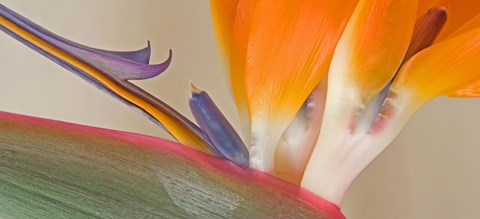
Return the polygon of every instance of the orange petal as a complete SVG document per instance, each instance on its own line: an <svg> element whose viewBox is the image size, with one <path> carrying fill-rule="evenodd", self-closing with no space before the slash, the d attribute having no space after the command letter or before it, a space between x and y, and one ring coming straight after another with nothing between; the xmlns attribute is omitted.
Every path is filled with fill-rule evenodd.
<svg viewBox="0 0 480 219"><path fill-rule="evenodd" d="M480 27L469 32L460 35L449 40L443 41L421 52L415 56L408 62L402 68L391 88L397 95L411 95L415 100L411 104L417 107L429 100L439 95L446 94L452 96L478 96L478 83L480 80L480 65L477 64L480 59Z"/></svg>
<svg viewBox="0 0 480 219"><path fill-rule="evenodd" d="M474 17L480 14L480 1L476 0L450 0L447 5L446 5L448 9L447 13L448 15L447 22L445 26L437 39L437 43L438 42L443 39L465 23L472 19Z"/></svg>
<svg viewBox="0 0 480 219"><path fill-rule="evenodd" d="M477 81L459 88L456 90L445 94L448 96L451 97L480 97L480 81L478 78Z"/></svg>
<svg viewBox="0 0 480 219"><path fill-rule="evenodd" d="M327 71L335 45L351 12L355 6L356 0L343 1L331 0L302 0L298 1L284 0L275 1L275 5L269 0L259 0L254 13L248 41L245 71L245 78L248 108L251 116L252 138L253 144L251 149L252 165L257 168L269 171L273 169L273 159L277 143L282 132L288 125L309 94Z"/></svg>
<svg viewBox="0 0 480 219"><path fill-rule="evenodd" d="M250 119L248 111L246 99L245 80L244 72L247 58L247 49L251 25L258 0L239 0L236 15L234 22L234 27L232 37L232 41L230 57L230 81L237 106L243 131L243 138L244 142L250 142Z"/></svg>
<svg viewBox="0 0 480 219"><path fill-rule="evenodd" d="M329 74L331 79L328 83L340 89L345 86L351 87L357 89L359 97L364 105L366 104L383 89L393 76L401 63L410 42L416 18L417 6L417 1L407 0L377 0L373 1L360 1L341 38L335 51Z"/></svg>
<svg viewBox="0 0 480 219"><path fill-rule="evenodd" d="M461 87L456 90L449 93L446 93L447 96L452 97L480 97L480 77L477 81L473 81ZM480 15L475 16L473 19L466 23L451 34L446 37L445 40L448 40L476 29L480 28Z"/></svg>
<svg viewBox="0 0 480 219"><path fill-rule="evenodd" d="M458 36L476 29L480 27L480 15L477 15L469 21L464 24L460 27L444 38L443 40L448 40L454 38Z"/></svg>
<svg viewBox="0 0 480 219"><path fill-rule="evenodd" d="M210 0L210 6L212 17L214 27L217 39L222 45L226 55L229 57L232 38L233 29L236 13L238 2L240 0Z"/></svg>

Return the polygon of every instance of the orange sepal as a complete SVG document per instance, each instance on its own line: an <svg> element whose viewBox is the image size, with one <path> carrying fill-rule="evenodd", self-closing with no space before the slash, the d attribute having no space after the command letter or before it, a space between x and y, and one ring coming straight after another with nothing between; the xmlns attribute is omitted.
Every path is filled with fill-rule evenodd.
<svg viewBox="0 0 480 219"><path fill-rule="evenodd" d="M273 170L273 158L278 140L283 132L313 89L327 71L336 44L358 0L341 1L333 0L303 0L299 1L281 0L274 2L263 0L259 0L255 6L249 32L244 71L245 88L252 132L252 161L262 163L263 167L252 166L268 171Z"/></svg>
<svg viewBox="0 0 480 219"><path fill-rule="evenodd" d="M210 6L212 17L212 19L217 39L222 45L225 52L229 57L233 30L236 13L239 0L210 0Z"/></svg>
<svg viewBox="0 0 480 219"><path fill-rule="evenodd" d="M361 103L365 105L383 89L394 75L401 64L410 42L416 19L418 1L412 0L378 0L374 1L360 1L353 14L339 42L334 55L329 73L330 78L329 83L329 87L347 90L346 88L351 88L356 91Z"/></svg>
<svg viewBox="0 0 480 219"><path fill-rule="evenodd" d="M456 97L471 97L478 96L479 92L478 83L480 80L480 65L477 64L480 59L480 28L473 30L448 40L439 43L417 54L403 66L398 75L391 88L397 95L412 95L414 99L410 101L415 105L418 106L439 95L446 95Z"/></svg>
<svg viewBox="0 0 480 219"><path fill-rule="evenodd" d="M254 20L251 28L247 54L247 61L245 71L246 86L248 103L251 114L264 113L273 114L270 116L283 115L293 117L313 89L327 71L334 48L353 9L356 4L356 0L345 1L327 0L311 0L295 1L281 0L272 5L270 0L258 1L257 11L254 15Z"/></svg>

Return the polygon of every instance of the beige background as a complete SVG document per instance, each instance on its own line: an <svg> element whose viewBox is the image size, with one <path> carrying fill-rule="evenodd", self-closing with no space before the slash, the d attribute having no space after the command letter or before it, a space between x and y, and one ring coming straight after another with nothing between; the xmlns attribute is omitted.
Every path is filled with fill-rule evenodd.
<svg viewBox="0 0 480 219"><path fill-rule="evenodd" d="M348 218L476 218L480 201L480 162L478 158L480 142L479 126L480 122L480 100L470 99L455 100L439 97L417 112L402 132L387 150L361 174L349 190L342 208ZM147 39L151 40L153 51L153 64L165 59L170 48L174 50L174 58L171 67L165 74L154 79L138 82L139 85L168 103L181 112L190 116L187 106L189 78L200 87L207 89L234 124L238 125L234 105L229 95L217 53L209 15L208 0L85 0L81 1L65 0L1 0L3 4L60 35L87 45L115 50L129 50L144 47ZM163 131L121 103L100 92L77 77L4 34L0 34L0 110L25 114L84 124L166 137Z"/></svg>

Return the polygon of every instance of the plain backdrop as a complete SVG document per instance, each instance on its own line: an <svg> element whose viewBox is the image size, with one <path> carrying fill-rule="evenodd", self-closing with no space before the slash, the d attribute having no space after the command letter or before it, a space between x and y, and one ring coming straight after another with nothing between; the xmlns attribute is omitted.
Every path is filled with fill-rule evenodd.
<svg viewBox="0 0 480 219"><path fill-rule="evenodd" d="M369 219L404 218L476 218L480 201L480 146L480 114L480 99L451 99L440 97L431 102L416 113L393 143L359 176L347 193L342 209L349 218ZM152 45L152 63L158 63L167 58L169 48L173 50L174 56L171 66L164 74L156 78L135 83L163 100L182 113L191 118L187 105L189 94L188 83L189 79L208 91L235 126L239 125L234 104L229 92L213 33L208 0L44 0L40 1L26 0L2 0L1 3L58 34L82 44L112 50L132 50L144 47L149 39ZM113 129L122 130L169 138L161 129L118 101L102 93L76 76L2 33L0 37L0 110Z"/></svg>

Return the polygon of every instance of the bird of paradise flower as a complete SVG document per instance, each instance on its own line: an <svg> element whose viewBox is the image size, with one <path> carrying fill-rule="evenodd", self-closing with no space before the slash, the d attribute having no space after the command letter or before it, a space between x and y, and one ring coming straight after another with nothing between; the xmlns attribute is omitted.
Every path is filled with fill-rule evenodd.
<svg viewBox="0 0 480 219"><path fill-rule="evenodd" d="M136 63L127 63L115 58L119 54L87 48L49 33L4 8L2 26L15 37L90 81L95 85L137 108L172 134L177 140L186 145L198 146L205 151L209 148L213 153L244 166L247 159L251 166L302 186L336 204L340 203L348 186L361 170L388 145L414 111L433 97L443 94L464 97L476 96L478 48L477 14L452 14L445 24L446 4L435 1L414 1L360 1L347 2L323 1L280 2L273 7L265 1L211 1L219 37L222 41L229 64L233 90L246 133L242 141L204 92L194 88L190 102L198 127L160 101L128 83L127 80L152 77L164 70L169 60L162 65L147 66L135 64L145 62L145 49L122 57ZM453 8L464 1L453 1L449 7ZM250 156L244 149L243 142L248 142ZM213 126L211 122L221 124L220 128ZM320 81L328 73L328 80ZM463 72L458 77L454 72ZM339 14L329 14L332 10Z"/></svg>

